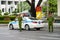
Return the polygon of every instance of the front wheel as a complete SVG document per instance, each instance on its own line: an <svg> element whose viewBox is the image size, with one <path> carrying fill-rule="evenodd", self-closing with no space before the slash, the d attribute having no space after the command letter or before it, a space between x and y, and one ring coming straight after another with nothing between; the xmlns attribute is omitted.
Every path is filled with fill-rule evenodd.
<svg viewBox="0 0 60 40"><path fill-rule="evenodd" d="M30 30L30 29L29 25L25 25L25 30Z"/></svg>
<svg viewBox="0 0 60 40"><path fill-rule="evenodd" d="M10 26L9 24L9 29L12 30L14 29L12 23Z"/></svg>

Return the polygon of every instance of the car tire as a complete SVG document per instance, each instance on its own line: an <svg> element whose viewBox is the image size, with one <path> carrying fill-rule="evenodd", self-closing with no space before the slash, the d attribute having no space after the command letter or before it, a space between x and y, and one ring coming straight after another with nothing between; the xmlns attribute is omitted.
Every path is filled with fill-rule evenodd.
<svg viewBox="0 0 60 40"><path fill-rule="evenodd" d="M10 24L9 27L10 30L13 30L14 28L12 24Z"/></svg>
<svg viewBox="0 0 60 40"><path fill-rule="evenodd" d="M36 30L40 30L40 28L36 28Z"/></svg>
<svg viewBox="0 0 60 40"><path fill-rule="evenodd" d="M30 30L30 29L29 25L25 25L25 30Z"/></svg>

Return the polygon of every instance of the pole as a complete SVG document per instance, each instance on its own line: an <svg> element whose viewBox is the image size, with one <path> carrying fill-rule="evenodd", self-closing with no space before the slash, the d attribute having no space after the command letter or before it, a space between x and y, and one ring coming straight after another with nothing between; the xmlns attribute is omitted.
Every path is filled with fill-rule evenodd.
<svg viewBox="0 0 60 40"><path fill-rule="evenodd" d="M48 1L50 0L47 0L47 16L48 18L49 8L49 2Z"/></svg>

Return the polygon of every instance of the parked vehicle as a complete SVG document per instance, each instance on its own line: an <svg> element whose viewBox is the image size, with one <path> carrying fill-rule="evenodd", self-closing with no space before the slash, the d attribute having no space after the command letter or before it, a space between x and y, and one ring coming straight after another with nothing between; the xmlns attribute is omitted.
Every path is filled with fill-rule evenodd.
<svg viewBox="0 0 60 40"><path fill-rule="evenodd" d="M36 18L30 17L23 17L22 26L23 29L29 30L33 28L34 29L41 30L39 29L44 27L44 25L43 21L45 20L37 20ZM17 29L18 28L19 30L18 20L14 20L16 21L9 22L8 26L10 30L11 29Z"/></svg>

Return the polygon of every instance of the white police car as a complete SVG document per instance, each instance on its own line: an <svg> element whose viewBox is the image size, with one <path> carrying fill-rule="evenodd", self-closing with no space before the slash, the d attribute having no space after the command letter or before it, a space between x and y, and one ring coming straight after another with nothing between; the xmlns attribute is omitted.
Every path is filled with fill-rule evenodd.
<svg viewBox="0 0 60 40"><path fill-rule="evenodd" d="M39 29L44 27L44 25L43 20L38 20L34 18L24 17L23 16L22 27L23 29L30 30L31 28L39 30L41 30ZM11 29L18 29L16 28L20 29L19 28L18 20L14 20L16 21L9 22L8 26L10 30Z"/></svg>

